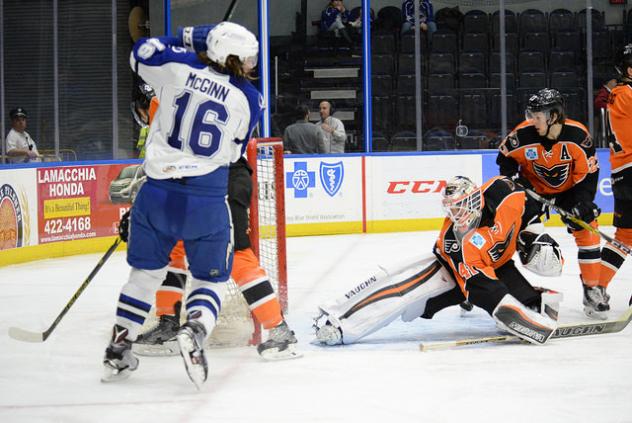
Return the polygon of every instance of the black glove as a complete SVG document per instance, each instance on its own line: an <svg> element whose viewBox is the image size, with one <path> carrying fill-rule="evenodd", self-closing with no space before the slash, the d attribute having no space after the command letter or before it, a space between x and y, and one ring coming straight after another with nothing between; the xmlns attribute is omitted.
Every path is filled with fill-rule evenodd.
<svg viewBox="0 0 632 423"><path fill-rule="evenodd" d="M119 236L123 242L128 242L129 228L129 224L130 210L128 210L121 218L119 224Z"/></svg>
<svg viewBox="0 0 632 423"><path fill-rule="evenodd" d="M587 223L590 223L601 214L601 210L594 202L590 201L579 201L571 210L571 214L572 214L579 219ZM579 230L584 228L580 226L569 221L567 223L571 228Z"/></svg>

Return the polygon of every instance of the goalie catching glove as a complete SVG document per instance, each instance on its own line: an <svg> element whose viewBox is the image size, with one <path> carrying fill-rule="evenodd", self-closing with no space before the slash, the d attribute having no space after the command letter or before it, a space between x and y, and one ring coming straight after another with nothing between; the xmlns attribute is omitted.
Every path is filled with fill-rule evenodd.
<svg viewBox="0 0 632 423"><path fill-rule="evenodd" d="M519 235L518 240L518 250L520 259L525 268L541 276L561 276L563 263L564 262L559 244L551 237L545 233L534 233L524 229Z"/></svg>

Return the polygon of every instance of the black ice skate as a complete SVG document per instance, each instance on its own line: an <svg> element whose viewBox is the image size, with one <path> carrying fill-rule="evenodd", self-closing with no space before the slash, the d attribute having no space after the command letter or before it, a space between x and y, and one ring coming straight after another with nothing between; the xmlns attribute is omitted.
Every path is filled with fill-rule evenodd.
<svg viewBox="0 0 632 423"><path fill-rule="evenodd" d="M265 360L278 360L298 358L302 356L302 354L296 350L297 340L293 331L292 332L285 321L282 321L279 325L271 329L267 340L256 347L258 352Z"/></svg>
<svg viewBox="0 0 632 423"><path fill-rule="evenodd" d="M160 315L158 324L138 336L132 347L134 353L143 356L174 356L179 354L179 349L176 336L180 327L180 315L181 302L177 302L174 306L176 313L175 315Z"/></svg>
<svg viewBox="0 0 632 423"><path fill-rule="evenodd" d="M609 296L606 292L604 287L597 286L595 287L589 287L583 284L583 290L584 294L583 298L584 312L587 316L596 319L603 320L607 320L607 313L610 309L608 302Z"/></svg>
<svg viewBox="0 0 632 423"><path fill-rule="evenodd" d="M179 330L177 336L177 340L180 349L180 353L183 358L186 370L192 382L193 382L199 390L207 378L208 370L207 360L204 353L203 346L206 335L206 332L202 324L196 321L187 321Z"/></svg>
<svg viewBox="0 0 632 423"><path fill-rule="evenodd" d="M126 379L130 376L131 372L137 369L139 361L134 355L131 348L132 342L126 339L129 330L118 325L114 325L112 339L105 352L105 356L103 360L104 372L101 381L106 383L110 382L114 382Z"/></svg>

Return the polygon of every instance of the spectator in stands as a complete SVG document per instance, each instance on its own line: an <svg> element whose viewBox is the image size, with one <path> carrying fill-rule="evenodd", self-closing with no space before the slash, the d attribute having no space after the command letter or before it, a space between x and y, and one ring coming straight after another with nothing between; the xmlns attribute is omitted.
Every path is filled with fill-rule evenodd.
<svg viewBox="0 0 632 423"><path fill-rule="evenodd" d="M345 7L342 0L331 0L321 14L321 32L333 32L337 38L343 37L349 44L353 43L349 27L358 28L361 26L361 16L352 21L350 13Z"/></svg>
<svg viewBox="0 0 632 423"><path fill-rule="evenodd" d="M438 29L434 17L433 6L430 0L419 0L419 6L420 14L419 18L421 31L426 32L429 40L433 33ZM415 19L414 11L415 7L414 0L405 0L402 4L402 28L401 30L402 34L414 29Z"/></svg>
<svg viewBox="0 0 632 423"><path fill-rule="evenodd" d="M27 111L20 106L10 111L11 124L12 128L7 135L6 140L6 150L9 163L20 163L37 162L41 161L41 157L37 149L35 142L25 130L27 125L26 121L27 117Z"/></svg>
<svg viewBox="0 0 632 423"><path fill-rule="evenodd" d="M332 115L332 104L328 101L322 101L319 106L319 110L321 118L317 124L322 132L325 140L323 153L344 153L346 138L346 134L343 122Z"/></svg>
<svg viewBox="0 0 632 423"><path fill-rule="evenodd" d="M303 105L299 105L296 110L296 114L297 122L286 127L283 137L284 145L284 149L286 153L303 154L313 154L324 153L325 142L325 138L324 134L316 125L309 122L309 110L307 106Z"/></svg>

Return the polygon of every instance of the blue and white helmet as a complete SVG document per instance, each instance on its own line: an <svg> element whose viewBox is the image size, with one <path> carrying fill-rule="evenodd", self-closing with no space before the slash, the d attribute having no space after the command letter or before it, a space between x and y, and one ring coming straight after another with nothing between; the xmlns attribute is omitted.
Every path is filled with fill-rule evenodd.
<svg viewBox="0 0 632 423"><path fill-rule="evenodd" d="M209 59L221 65L225 65L228 56L233 55L238 57L242 63L247 64L251 67L255 67L257 63L257 59L259 48L259 44L254 34L244 27L235 23L229 22L221 22L208 32L206 41L207 47L207 55Z"/></svg>

